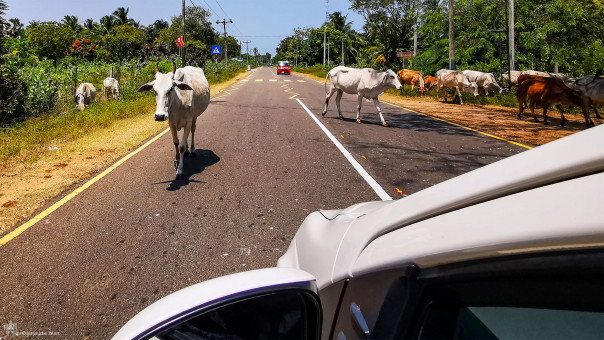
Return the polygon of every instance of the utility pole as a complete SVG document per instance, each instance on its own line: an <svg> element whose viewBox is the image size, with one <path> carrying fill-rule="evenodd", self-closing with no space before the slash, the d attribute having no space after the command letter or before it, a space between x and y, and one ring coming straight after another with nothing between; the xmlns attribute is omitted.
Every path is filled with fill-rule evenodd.
<svg viewBox="0 0 604 340"><path fill-rule="evenodd" d="M241 42L246 44L247 61L248 66L249 68L249 46L248 44L252 41L243 41Z"/></svg>
<svg viewBox="0 0 604 340"><path fill-rule="evenodd" d="M330 62L330 40L328 36L327 51L327 61L329 65Z"/></svg>
<svg viewBox="0 0 604 340"><path fill-rule="evenodd" d="M345 65L344 60L344 38L342 38L342 56L341 65L343 66Z"/></svg>
<svg viewBox="0 0 604 340"><path fill-rule="evenodd" d="M454 0L449 0L449 69L451 70L455 70L454 43Z"/></svg>
<svg viewBox="0 0 604 340"><path fill-rule="evenodd" d="M323 65L325 65L326 59L326 30L327 28L325 24L324 28L324 32L323 51Z"/></svg>
<svg viewBox="0 0 604 340"><path fill-rule="evenodd" d="M326 55L326 36L327 24L329 21L329 17L328 4L329 0L326 0L326 15L325 20L324 29L323 54L323 64L325 67Z"/></svg>
<svg viewBox="0 0 604 340"><path fill-rule="evenodd" d="M514 37L515 33L514 12L514 0L508 0L509 8L509 47L508 45L509 51L509 67L510 71L514 70L515 66L515 44Z"/></svg>
<svg viewBox="0 0 604 340"><path fill-rule="evenodd" d="M228 71L228 48L226 30L226 23L233 23L231 19L230 18L227 22L226 19L223 19L223 21L216 21L216 24L223 24L224 33L225 61L225 66L227 69Z"/></svg>
<svg viewBox="0 0 604 340"><path fill-rule="evenodd" d="M185 0L182 0L182 17L183 35L182 33L183 39L183 44L186 40L185 39ZM186 50L184 45L182 48L181 46L181 53L182 67L185 67L186 65L186 61L185 56Z"/></svg>
<svg viewBox="0 0 604 340"><path fill-rule="evenodd" d="M414 28L414 43L413 43L414 48L413 52L414 51L413 55L414 57L417 56L417 30L415 25Z"/></svg>

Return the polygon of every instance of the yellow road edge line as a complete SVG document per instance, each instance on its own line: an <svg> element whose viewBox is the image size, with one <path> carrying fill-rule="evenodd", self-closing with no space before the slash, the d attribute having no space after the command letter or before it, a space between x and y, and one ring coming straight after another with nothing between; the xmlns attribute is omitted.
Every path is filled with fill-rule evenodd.
<svg viewBox="0 0 604 340"><path fill-rule="evenodd" d="M515 145L528 149L532 149L532 147L516 142L497 136L484 132L462 125L431 115L412 110L402 106L388 102L389 101L383 101L392 106L400 108L411 112L431 118L437 120L456 126L487 136L496 139Z"/></svg>
<svg viewBox="0 0 604 340"><path fill-rule="evenodd" d="M48 208L38 214L0 239L0 247L4 245L34 225L82 192L93 184L101 179L114 170L130 158L140 152L169 131L171 130L168 128L131 153L125 156L112 165L101 173L79 187Z"/></svg>
<svg viewBox="0 0 604 340"><path fill-rule="evenodd" d="M300 95L296 93L296 94L288 98L291 99L292 99L296 97L297 96L298 96Z"/></svg>

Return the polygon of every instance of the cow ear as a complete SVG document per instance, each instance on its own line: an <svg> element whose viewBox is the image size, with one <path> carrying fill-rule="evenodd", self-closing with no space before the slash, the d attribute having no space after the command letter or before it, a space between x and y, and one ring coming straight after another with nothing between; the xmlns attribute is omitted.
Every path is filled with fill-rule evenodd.
<svg viewBox="0 0 604 340"><path fill-rule="evenodd" d="M149 91L153 88L154 82L150 82L143 85L137 89L137 92L145 92Z"/></svg>
<svg viewBox="0 0 604 340"><path fill-rule="evenodd" d="M193 90L188 84L178 81L174 81L174 86L178 87L181 90Z"/></svg>

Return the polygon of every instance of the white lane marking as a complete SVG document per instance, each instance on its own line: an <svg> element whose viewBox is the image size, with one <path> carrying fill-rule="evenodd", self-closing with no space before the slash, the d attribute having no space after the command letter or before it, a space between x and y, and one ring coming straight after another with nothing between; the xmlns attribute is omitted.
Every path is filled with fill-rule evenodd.
<svg viewBox="0 0 604 340"><path fill-rule="evenodd" d="M342 153L351 164L365 180L382 200L392 200L392 198L367 172L342 145L331 133L319 120L303 103L300 99L296 99L299 103L323 131Z"/></svg>
<svg viewBox="0 0 604 340"><path fill-rule="evenodd" d="M277 75L273 72L271 67L268 68L271 73L275 76Z"/></svg>
<svg viewBox="0 0 604 340"><path fill-rule="evenodd" d="M307 81L301 80L297 80L297 81L303 83Z"/></svg>

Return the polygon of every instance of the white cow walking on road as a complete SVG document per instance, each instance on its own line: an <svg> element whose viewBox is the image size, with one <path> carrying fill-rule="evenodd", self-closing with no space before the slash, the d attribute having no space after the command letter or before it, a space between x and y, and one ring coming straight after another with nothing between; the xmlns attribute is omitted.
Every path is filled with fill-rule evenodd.
<svg viewBox="0 0 604 340"><path fill-rule="evenodd" d="M156 110L154 116L156 121L168 121L176 151L176 159L174 163L176 170L176 180L184 179L183 164L183 159L187 156L195 157L195 150L194 137L197 119L208 107L210 100L210 87L202 68L188 66L177 69L173 62L173 71L165 74L160 73L156 63L155 70L155 80L141 86L136 92L144 92L154 89L156 97ZM183 127L184 131L179 143L178 133ZM187 141L189 134L191 134L191 142L189 151Z"/></svg>
<svg viewBox="0 0 604 340"><path fill-rule="evenodd" d="M389 69L385 72L378 73L373 69L369 68L359 69L350 68L342 66L338 66L330 70L327 75L325 80L326 96L324 109L322 115L326 114L330 97L337 92L336 99L336 103L340 118L344 119L340 107L340 101L343 93L353 94L357 94L358 98L356 123L361 124L360 113L363 98L373 99L375 105L381 120L383 126L388 126L383 117L379 104L378 96L388 89L399 89L402 87L397 76L393 71ZM332 80L328 91L327 87L327 78Z"/></svg>

